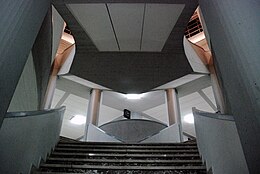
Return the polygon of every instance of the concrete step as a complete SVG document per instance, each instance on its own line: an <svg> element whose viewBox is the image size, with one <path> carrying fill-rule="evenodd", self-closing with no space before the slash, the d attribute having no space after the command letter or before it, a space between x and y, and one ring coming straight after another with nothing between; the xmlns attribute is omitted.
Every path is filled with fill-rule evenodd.
<svg viewBox="0 0 260 174"><path fill-rule="evenodd" d="M41 164L39 169L33 172L33 174L76 174L74 173L98 174L152 174L206 174L206 170L205 166L201 160L198 151L197 145L194 141L187 143L170 143L160 144L156 143L138 144L109 143L105 142L81 142L62 139L58 144L54 150L47 159L45 163Z"/></svg>
<svg viewBox="0 0 260 174"><path fill-rule="evenodd" d="M73 148L58 148L58 147L54 149L56 150L54 151L59 152L73 152L77 153L81 152L96 153L128 153L126 154L135 153L146 154L146 153L150 154L150 153L154 154L158 153L162 154L169 153L179 153L177 154L184 153L198 153L198 150L196 149L183 150L183 149L178 150L160 149L159 150L155 149L120 149L91 149Z"/></svg>
<svg viewBox="0 0 260 174"><path fill-rule="evenodd" d="M176 145L170 146L157 146L153 145L147 146L143 146L125 145L116 145L118 146L110 145L98 145L80 144L69 144L59 143L57 146L57 147L62 148L85 148L98 149L102 148L103 149L197 149L197 146L195 145L184 145L180 146Z"/></svg>
<svg viewBox="0 0 260 174"><path fill-rule="evenodd" d="M201 170L196 170L192 171L186 170L188 171L177 171L169 170L157 171L151 170L139 171L121 170L114 170L110 171L102 170L87 170L87 171L79 169L75 169L77 170L70 171L64 172L66 171L61 172L49 171L36 171L32 174L84 174L82 173L87 174L207 174L206 169L205 171Z"/></svg>
<svg viewBox="0 0 260 174"><path fill-rule="evenodd" d="M104 170L143 170L155 170L159 171L168 170L204 170L207 168L204 166L109 166L91 165L76 165L58 164L42 164L41 167L41 169L47 168L50 169L88 169L93 170L91 169Z"/></svg>
<svg viewBox="0 0 260 174"><path fill-rule="evenodd" d="M156 146L160 147L165 146L184 146L195 145L196 147L197 143L196 142L182 143L141 143L137 144L139 143L133 144L124 143L112 142L83 142L79 141L77 142L59 142L58 145L62 144L81 145L86 145L103 146L109 145L116 146Z"/></svg>
<svg viewBox="0 0 260 174"><path fill-rule="evenodd" d="M188 164L191 165L202 165L202 161L200 160L195 159L193 160L158 160L136 159L86 159L68 158L55 158L51 157L50 159L49 157L46 163L57 163L55 164L62 163L72 163L70 164L79 163L83 164L86 163L121 163L123 164L128 163L126 164L135 163L139 163L143 165L147 164L162 165L162 164L175 165L179 164L182 165Z"/></svg>
<svg viewBox="0 0 260 174"><path fill-rule="evenodd" d="M160 159L165 158L163 159L170 158L200 158L199 154L198 153L182 154L120 154L102 153L79 153L61 152L54 152L49 156L51 157L55 156L58 157L67 158L65 157L83 158L94 158L98 157L109 158L144 158L142 159L149 158L158 158Z"/></svg>

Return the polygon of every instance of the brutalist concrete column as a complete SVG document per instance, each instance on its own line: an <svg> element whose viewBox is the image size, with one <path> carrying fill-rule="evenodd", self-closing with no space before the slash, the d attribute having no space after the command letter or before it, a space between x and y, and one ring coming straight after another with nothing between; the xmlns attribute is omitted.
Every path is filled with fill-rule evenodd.
<svg viewBox="0 0 260 174"><path fill-rule="evenodd" d="M90 93L90 99L89 101L87 114L86 123L84 139L86 140L87 139L88 127L89 124L94 124L92 125L98 126L99 113L101 97L101 90L99 89L92 89Z"/></svg>
<svg viewBox="0 0 260 174"><path fill-rule="evenodd" d="M260 1L256 0L217 0L200 0L199 2L202 14L203 15L209 36L214 60L214 65L216 68L216 72L220 80L223 87L223 90L228 99L236 124L244 153L250 173L259 173L260 150L259 146L260 142L260 64L260 22Z"/></svg>
<svg viewBox="0 0 260 174"><path fill-rule="evenodd" d="M169 126L173 125L174 124L178 124L179 128L180 138L181 143L183 141L182 130L181 117L180 113L180 109L179 102L176 89L167 89L166 92L167 106L169 122Z"/></svg>

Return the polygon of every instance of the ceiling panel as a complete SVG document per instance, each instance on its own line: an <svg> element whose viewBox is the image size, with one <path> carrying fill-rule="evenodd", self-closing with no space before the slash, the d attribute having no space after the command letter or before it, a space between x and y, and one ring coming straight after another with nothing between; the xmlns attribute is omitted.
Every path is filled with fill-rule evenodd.
<svg viewBox="0 0 260 174"><path fill-rule="evenodd" d="M109 17L107 9L105 4L68 4L67 6L83 28L92 40L96 46L99 50L100 51L119 51L118 47L113 30Z"/></svg>
<svg viewBox="0 0 260 174"><path fill-rule="evenodd" d="M181 13L185 6L184 4L148 4L146 5L145 16L143 33L142 46L141 50L144 51L161 51L174 26L176 23Z"/></svg>
<svg viewBox="0 0 260 174"><path fill-rule="evenodd" d="M108 4L108 6L111 16L112 22L114 26L115 31L120 47L120 51L140 51L140 44L141 38L142 28L144 9L145 4L119 4L117 3L115 4L111 3L113 4Z"/></svg>

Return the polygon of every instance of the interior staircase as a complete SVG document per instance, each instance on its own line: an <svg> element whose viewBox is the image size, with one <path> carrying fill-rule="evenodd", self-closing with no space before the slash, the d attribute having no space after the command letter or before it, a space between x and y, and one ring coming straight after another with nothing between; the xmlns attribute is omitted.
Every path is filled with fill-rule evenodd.
<svg viewBox="0 0 260 174"><path fill-rule="evenodd" d="M32 170L31 174L64 174L81 173L90 174L94 173L107 174L112 174L116 173L121 174L148 174L152 173L161 174L203 174L207 173L205 165L203 164L198 151L196 142L192 141L184 143L144 144L130 144L112 143L82 142L61 138L61 139L52 153L48 157L46 161L42 163L38 169Z"/></svg>

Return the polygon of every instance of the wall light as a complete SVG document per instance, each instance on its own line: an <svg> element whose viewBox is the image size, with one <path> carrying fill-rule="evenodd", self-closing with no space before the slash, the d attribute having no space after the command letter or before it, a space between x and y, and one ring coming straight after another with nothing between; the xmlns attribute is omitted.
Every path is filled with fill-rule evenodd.
<svg viewBox="0 0 260 174"><path fill-rule="evenodd" d="M194 117L192 113L188 114L184 116L184 121L190 124L194 124Z"/></svg>
<svg viewBox="0 0 260 174"><path fill-rule="evenodd" d="M143 94L127 94L125 95L127 99L140 99L145 95Z"/></svg>
<svg viewBox="0 0 260 174"><path fill-rule="evenodd" d="M76 115L70 119L70 122L77 125L81 125L85 124L86 120L86 117L82 115Z"/></svg>

